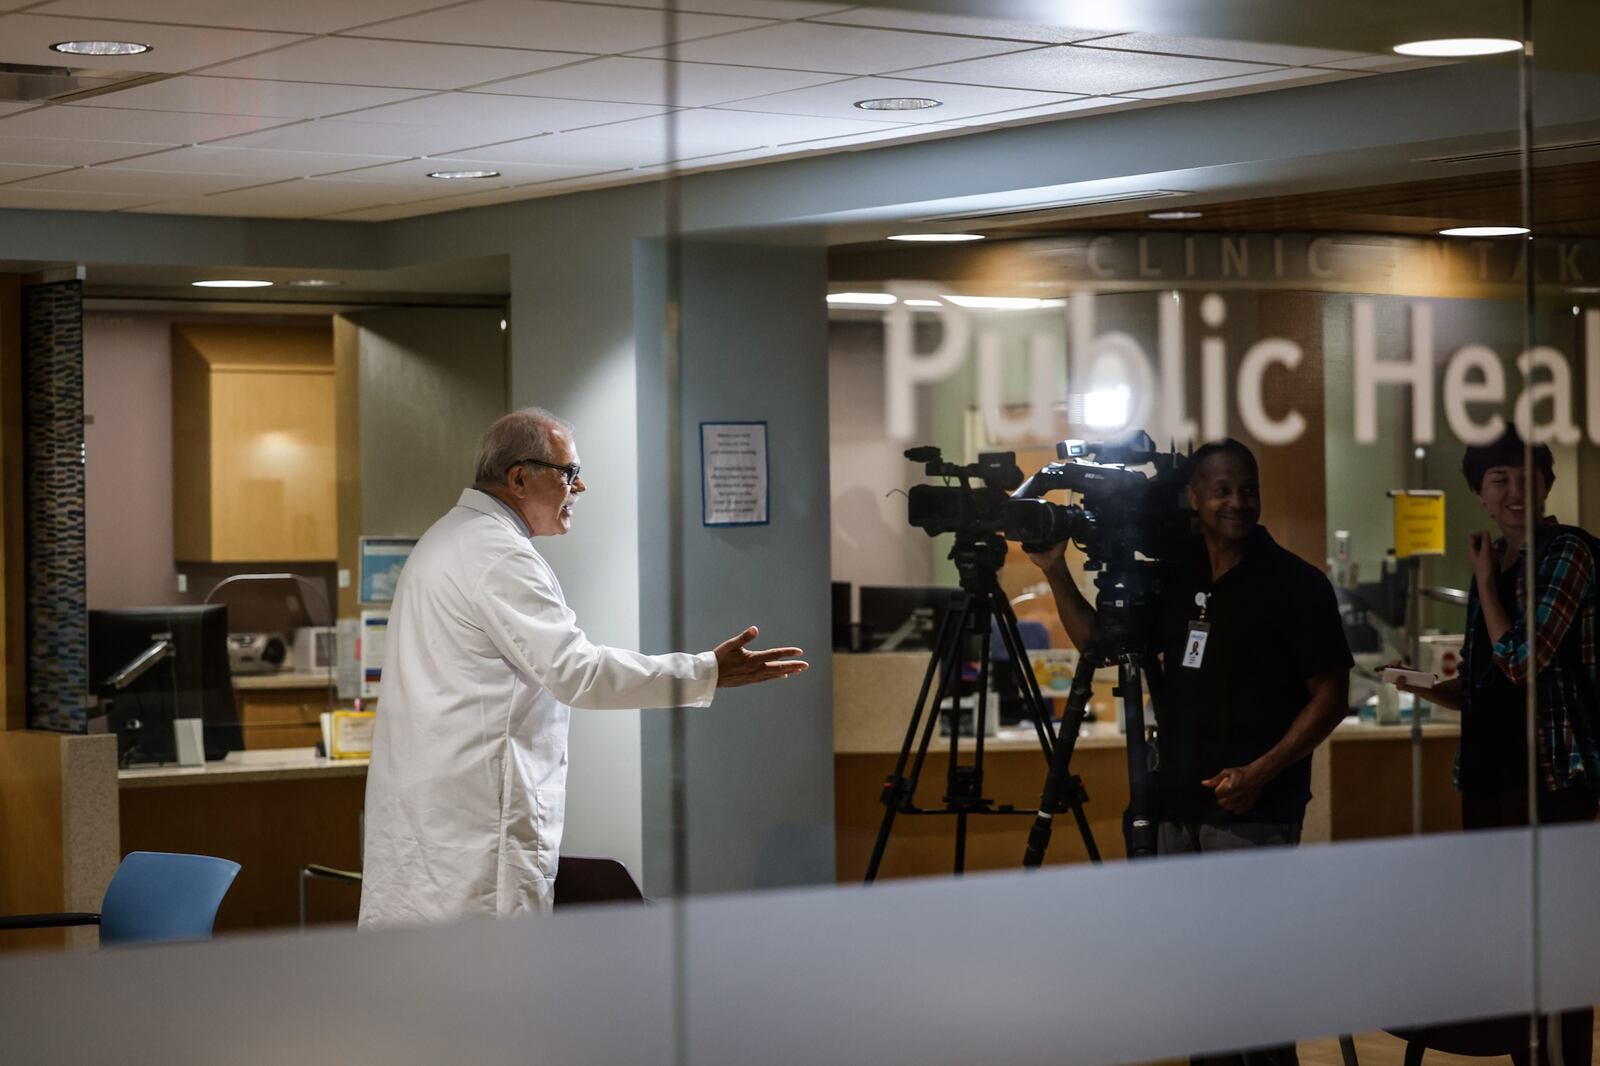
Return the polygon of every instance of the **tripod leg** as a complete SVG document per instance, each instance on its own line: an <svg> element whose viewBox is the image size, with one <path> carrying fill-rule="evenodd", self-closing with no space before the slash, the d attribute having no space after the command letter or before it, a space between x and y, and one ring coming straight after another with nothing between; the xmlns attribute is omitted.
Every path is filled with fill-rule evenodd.
<svg viewBox="0 0 1600 1066"><path fill-rule="evenodd" d="M1003 593L997 587L992 594L993 607L1002 639L1017 673L1018 690L1036 728L1046 762L1050 761L1056 739L1045 708L1045 703L1022 640L1015 615Z"/></svg>
<svg viewBox="0 0 1600 1066"><path fill-rule="evenodd" d="M1137 656L1125 655L1119 658L1119 687L1123 699L1129 778L1129 818L1127 822L1127 849L1130 859L1155 855L1157 831L1152 800L1152 786L1148 750L1146 743L1141 668Z"/></svg>
<svg viewBox="0 0 1600 1066"><path fill-rule="evenodd" d="M1033 826L1030 831L1023 865L1029 869L1041 865L1051 836L1053 814L1059 807L1062 790L1071 786L1070 762L1092 692L1092 678L1100 661L1097 651L1091 650L1082 654L1067 701L1067 705ZM1086 821L1080 817L1079 824L1088 846L1093 847Z"/></svg>
<svg viewBox="0 0 1600 1066"><path fill-rule="evenodd" d="M939 706L952 684L952 676L947 657L959 662L960 635L968 612L969 602L965 594L959 594L941 619L936 639L916 705L892 777L886 781L881 799L886 807L864 879L867 884L876 879L897 814L911 802L939 714ZM917 738L919 721L925 723L917 753L909 775L905 773L912 746ZM927 714L927 699L932 682L942 664L946 666L933 695L932 712ZM953 640L954 656L948 649Z"/></svg>

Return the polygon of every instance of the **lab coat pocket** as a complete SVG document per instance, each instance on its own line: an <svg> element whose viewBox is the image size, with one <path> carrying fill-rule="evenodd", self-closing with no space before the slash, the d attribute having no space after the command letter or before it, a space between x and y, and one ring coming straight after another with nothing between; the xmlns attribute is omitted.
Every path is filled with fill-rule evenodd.
<svg viewBox="0 0 1600 1066"><path fill-rule="evenodd" d="M538 841L536 859L540 873L547 879L553 881L557 871L559 850L563 832L566 796L566 789L559 787L542 787L535 790L535 823Z"/></svg>

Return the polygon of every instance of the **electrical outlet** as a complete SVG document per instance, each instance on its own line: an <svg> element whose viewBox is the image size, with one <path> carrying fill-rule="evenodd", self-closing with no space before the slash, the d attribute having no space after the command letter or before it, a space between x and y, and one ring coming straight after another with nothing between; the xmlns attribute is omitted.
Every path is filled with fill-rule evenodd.
<svg viewBox="0 0 1600 1066"><path fill-rule="evenodd" d="M351 585L351 574L349 569L342 568L337 571L337 584L340 589L348 589Z"/></svg>
<svg viewBox="0 0 1600 1066"><path fill-rule="evenodd" d="M184 573L177 573L176 578L176 591L181 594L187 593L188 587L187 575Z"/></svg>

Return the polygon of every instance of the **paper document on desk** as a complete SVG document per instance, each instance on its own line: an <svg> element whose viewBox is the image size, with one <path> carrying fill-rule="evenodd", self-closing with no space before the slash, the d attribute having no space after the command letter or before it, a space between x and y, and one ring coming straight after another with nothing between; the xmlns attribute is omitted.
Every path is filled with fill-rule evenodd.
<svg viewBox="0 0 1600 1066"><path fill-rule="evenodd" d="M331 713L331 744L328 755L333 758L369 758L371 753L375 712L338 710Z"/></svg>

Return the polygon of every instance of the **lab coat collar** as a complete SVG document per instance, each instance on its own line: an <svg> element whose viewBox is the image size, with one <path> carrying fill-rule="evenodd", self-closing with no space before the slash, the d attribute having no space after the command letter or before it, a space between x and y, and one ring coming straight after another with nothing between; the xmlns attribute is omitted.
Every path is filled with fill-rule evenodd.
<svg viewBox="0 0 1600 1066"><path fill-rule="evenodd" d="M463 489L457 504L509 522L522 535L531 539L533 535L522 516L493 494L472 488Z"/></svg>

